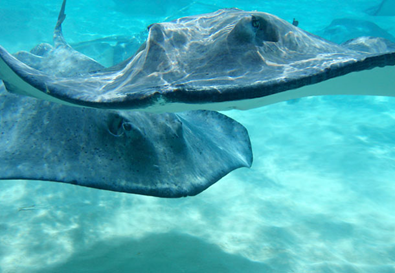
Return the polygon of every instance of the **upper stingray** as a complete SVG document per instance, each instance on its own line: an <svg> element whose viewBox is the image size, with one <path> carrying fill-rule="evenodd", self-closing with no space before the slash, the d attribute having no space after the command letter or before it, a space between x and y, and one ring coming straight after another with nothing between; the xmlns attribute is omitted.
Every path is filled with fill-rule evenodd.
<svg viewBox="0 0 395 273"><path fill-rule="evenodd" d="M181 18L171 22L154 24L150 26L147 40L134 55L127 60L113 67L66 77L59 75L51 75L28 66L13 57L0 47L0 76L4 81L8 91L25 94L35 97L67 104L112 109L137 109L154 112L177 111L196 109L204 109L219 110L236 108L245 109L303 96L323 94L319 92L286 93L287 91L317 83L354 72L379 67L395 65L395 47L393 43L381 38L362 38L338 45L311 34L273 15L261 12L249 12L236 9L223 9L213 13ZM345 91L340 93L352 93L355 91Z"/></svg>

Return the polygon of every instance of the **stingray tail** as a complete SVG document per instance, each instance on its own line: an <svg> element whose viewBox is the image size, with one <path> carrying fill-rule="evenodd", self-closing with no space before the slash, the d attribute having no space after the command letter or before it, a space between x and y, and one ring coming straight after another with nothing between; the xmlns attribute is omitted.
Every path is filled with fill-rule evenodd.
<svg viewBox="0 0 395 273"><path fill-rule="evenodd" d="M66 1L67 0L63 0L62 6L58 16L58 20L55 27L53 39L55 47L59 46L60 45L68 45L64 38L62 31L62 24L64 21L66 17L65 11Z"/></svg>

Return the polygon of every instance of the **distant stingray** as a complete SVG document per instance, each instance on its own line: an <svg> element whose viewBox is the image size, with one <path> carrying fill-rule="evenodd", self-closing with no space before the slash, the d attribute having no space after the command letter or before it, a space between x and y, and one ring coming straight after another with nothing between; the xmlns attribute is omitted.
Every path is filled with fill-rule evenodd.
<svg viewBox="0 0 395 273"><path fill-rule="evenodd" d="M379 5L368 9L366 12L371 15L376 16L395 16L395 0L383 0Z"/></svg>
<svg viewBox="0 0 395 273"><path fill-rule="evenodd" d="M393 76L387 76L395 73L395 45L389 41L381 38L363 37L338 45L306 32L290 23L270 14L259 12L248 12L235 9L224 9L213 13L181 18L171 22L154 24L149 27L148 39L135 54L124 62L110 68L93 70L76 74L72 76L56 75L27 66L0 47L0 76L3 80L8 91L64 104L106 109L126 109L153 112L174 112L197 109L215 110L238 109L247 109L296 98L313 95L346 94L394 95ZM386 67L378 72L377 69L369 70L378 67ZM59 23L56 31L60 31L61 27Z"/></svg>
<svg viewBox="0 0 395 273"><path fill-rule="evenodd" d="M374 23L369 21L349 18L340 18L332 21L331 24L321 31L316 33L326 39L339 44L351 39L357 38L363 36L371 36L384 38L393 42L395 42L395 37Z"/></svg>
<svg viewBox="0 0 395 273"><path fill-rule="evenodd" d="M71 45L74 49L94 59L101 64L105 66L112 66L125 60L135 53L145 39L143 39L144 33L140 33L139 35L133 36L112 36L76 43Z"/></svg>

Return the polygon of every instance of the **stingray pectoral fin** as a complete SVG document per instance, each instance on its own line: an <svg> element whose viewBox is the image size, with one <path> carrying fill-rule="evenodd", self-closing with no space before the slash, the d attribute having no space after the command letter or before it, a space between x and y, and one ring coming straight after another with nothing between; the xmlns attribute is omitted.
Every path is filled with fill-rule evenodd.
<svg viewBox="0 0 395 273"><path fill-rule="evenodd" d="M384 96L395 97L395 66L387 66L385 67L377 67L370 70L366 70L337 77L314 84L310 85L306 85L295 89L291 89L276 93L254 99L244 100L239 101L236 108L240 110L246 110L286 101L312 96L341 95L353 95L376 96Z"/></svg>
<svg viewBox="0 0 395 273"><path fill-rule="evenodd" d="M252 162L252 154L250 142L246 129L235 121L217 112L197 111L175 114L167 113L159 115L140 112L111 112L88 108L68 107L23 96L18 96L2 91L0 87L0 127L3 132L0 136L0 180L38 180L67 183L92 188L170 198L195 195L201 192L235 169L250 166Z"/></svg>
<svg viewBox="0 0 395 273"><path fill-rule="evenodd" d="M83 76L58 76L48 74L33 68L19 60L9 53L0 45L0 78L4 83L7 90L12 93L25 95L39 99L70 106L113 109L139 109L151 112L170 112L168 108L163 110L160 103L152 109L146 108L156 104L160 96L158 91L154 88L146 90L117 95L106 93L114 91L117 87L110 86L108 90L104 90L106 85L114 80L112 79L117 76L113 72L95 73L89 69L82 70ZM174 112L189 110L189 108L183 109ZM74 67L77 71L82 68ZM79 59L83 62L83 57ZM55 66L55 70L60 68Z"/></svg>
<svg viewBox="0 0 395 273"><path fill-rule="evenodd" d="M46 87L46 83L50 81L49 77L43 73L26 65L7 52L4 48L0 46L0 79L2 79L7 90L12 93L20 94L29 96L62 104L69 105L73 105L65 101L61 100L48 94L48 90Z"/></svg>

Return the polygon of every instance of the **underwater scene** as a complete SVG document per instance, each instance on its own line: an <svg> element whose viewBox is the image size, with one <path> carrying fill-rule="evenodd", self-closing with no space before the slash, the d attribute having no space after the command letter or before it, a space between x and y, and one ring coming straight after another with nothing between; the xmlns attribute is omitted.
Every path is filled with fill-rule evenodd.
<svg viewBox="0 0 395 273"><path fill-rule="evenodd" d="M354 273L395 273L395 97L395 0L389 0L278 0L258 1L222 0L202 1L69 0L62 9L62 0L0 0L0 79L4 80L0 87L0 273L10 273L191 272ZM192 30L202 13L208 19L211 51L189 50L179 44L184 36L162 36L158 23L177 20L183 35L198 44L201 33ZM171 72L162 74L151 67L161 67L165 60L176 67L184 59L186 66L180 66L173 84L169 80ZM170 95L162 99L150 99L156 94L153 89ZM284 66L289 77L275 78ZM268 88L268 93L261 93L253 84ZM276 46L276 42L286 44L291 51ZM237 52L247 52L238 59L230 53ZM264 63L264 70L256 69L256 63ZM226 32L226 43L219 38ZM265 49L249 51L260 46Z"/></svg>

